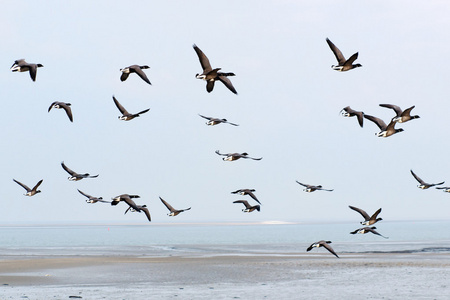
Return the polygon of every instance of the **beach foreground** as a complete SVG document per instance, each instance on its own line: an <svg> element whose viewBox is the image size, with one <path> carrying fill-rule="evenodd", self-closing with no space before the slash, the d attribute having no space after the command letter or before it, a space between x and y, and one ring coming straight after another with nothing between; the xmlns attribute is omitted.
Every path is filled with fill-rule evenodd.
<svg viewBox="0 0 450 300"><path fill-rule="evenodd" d="M450 253L380 253L342 254L340 260L327 253L311 253L313 254L247 255L224 255L196 257L171 256L167 257L111 256L94 256L30 257L24 258L11 256L2 258L0 262L0 293L3 299L68 299L72 298L91 299L267 299L296 299L317 298L328 299L332 297L339 299L441 299L448 293L450 278Z"/></svg>

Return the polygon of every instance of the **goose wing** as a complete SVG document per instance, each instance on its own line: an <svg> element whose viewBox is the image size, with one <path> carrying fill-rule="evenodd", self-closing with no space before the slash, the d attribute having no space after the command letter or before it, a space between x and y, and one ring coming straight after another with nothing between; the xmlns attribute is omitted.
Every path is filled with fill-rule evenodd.
<svg viewBox="0 0 450 300"><path fill-rule="evenodd" d="M381 212L382 208L380 208L369 218L372 220L376 220L376 219L380 212Z"/></svg>
<svg viewBox="0 0 450 300"><path fill-rule="evenodd" d="M136 74L142 79L146 82L151 85L151 83L146 75L142 70L143 67L145 68L146 67L148 68L148 66L146 66L141 67L137 66L139 67L134 68Z"/></svg>
<svg viewBox="0 0 450 300"><path fill-rule="evenodd" d="M259 200L257 198L251 191L247 191L247 194L252 198L258 203L261 204Z"/></svg>
<svg viewBox="0 0 450 300"><path fill-rule="evenodd" d="M44 180L40 180L33 188L33 189L31 190L36 191L39 186L40 186L43 181Z"/></svg>
<svg viewBox="0 0 450 300"><path fill-rule="evenodd" d="M395 111L397 117L400 117L401 116L403 111L402 110L399 106L394 105L390 104L379 104L379 106L392 109Z"/></svg>
<svg viewBox="0 0 450 300"><path fill-rule="evenodd" d="M65 111L70 121L73 122L73 117L72 112L70 106L70 104L68 103L61 103L60 105Z"/></svg>
<svg viewBox="0 0 450 300"><path fill-rule="evenodd" d="M140 207L140 210L144 211L145 214L149 222L151 222L151 216L147 208L145 207Z"/></svg>
<svg viewBox="0 0 450 300"><path fill-rule="evenodd" d="M359 208L352 206L350 206L348 207L355 211L356 211L362 215L362 216L365 220L366 221L370 219L370 216L363 210ZM380 210L381 212L381 209Z"/></svg>
<svg viewBox="0 0 450 300"><path fill-rule="evenodd" d="M61 165L64 170L70 174L70 175L75 176L80 175L78 174L69 168L63 163L65 162L61 162Z"/></svg>
<svg viewBox="0 0 450 300"><path fill-rule="evenodd" d="M216 149L215 153L222 156L227 156L230 154L221 154L218 149L217 151Z"/></svg>
<svg viewBox="0 0 450 300"><path fill-rule="evenodd" d="M364 115L364 119L365 118L375 123L380 129L381 130L385 130L387 127L386 123L382 120L379 118L369 115Z"/></svg>
<svg viewBox="0 0 450 300"><path fill-rule="evenodd" d="M113 98L113 100L116 106L123 115L127 115L129 114L127 110L121 105L115 97L116 96L112 96Z"/></svg>
<svg viewBox="0 0 450 300"><path fill-rule="evenodd" d="M50 106L48 109L48 112L50 112L54 105L55 103L56 105L57 101L54 101Z"/></svg>
<svg viewBox="0 0 450 300"><path fill-rule="evenodd" d="M340 66L341 65L345 65L343 64L347 61L346 60L341 51L327 38L326 40L330 48L334 54Z"/></svg>
<svg viewBox="0 0 450 300"><path fill-rule="evenodd" d="M227 88L235 94L237 94L237 92L231 82L227 77L228 76L220 76L219 74L218 78Z"/></svg>
<svg viewBox="0 0 450 300"><path fill-rule="evenodd" d="M26 190L28 191L26 192L30 192L31 190L28 186L14 179L12 180L21 186Z"/></svg>
<svg viewBox="0 0 450 300"><path fill-rule="evenodd" d="M306 184L300 183L300 182L296 180L297 183L303 186L308 188L309 187L311 186Z"/></svg>
<svg viewBox="0 0 450 300"><path fill-rule="evenodd" d="M208 117L198 114L200 116L205 119L210 120L213 118L209 117Z"/></svg>
<svg viewBox="0 0 450 300"><path fill-rule="evenodd" d="M245 200L237 200L232 203L240 203L244 204L246 208L251 208L252 206Z"/></svg>
<svg viewBox="0 0 450 300"><path fill-rule="evenodd" d="M176 211L172 206L160 197L159 197L162 203L166 206L168 210L172 212Z"/></svg>
<svg viewBox="0 0 450 300"><path fill-rule="evenodd" d="M411 110L416 107L414 106L411 107L406 109L401 113L401 116L410 116Z"/></svg>
<svg viewBox="0 0 450 300"><path fill-rule="evenodd" d="M37 67L37 65L35 64L29 64L29 68L30 76L33 81L36 81Z"/></svg>
<svg viewBox="0 0 450 300"><path fill-rule="evenodd" d="M325 243L321 243L322 246L327 249L327 250L338 258L340 257L335 253L335 251L333 249L328 243L324 242Z"/></svg>
<svg viewBox="0 0 450 300"><path fill-rule="evenodd" d="M420 183L424 185L427 185L427 183L426 183L411 170L410 171L411 173L416 180Z"/></svg>
<svg viewBox="0 0 450 300"><path fill-rule="evenodd" d="M200 62L204 73L207 73L212 70L209 60L205 54L200 50L196 44L194 44L193 47L198 56Z"/></svg>

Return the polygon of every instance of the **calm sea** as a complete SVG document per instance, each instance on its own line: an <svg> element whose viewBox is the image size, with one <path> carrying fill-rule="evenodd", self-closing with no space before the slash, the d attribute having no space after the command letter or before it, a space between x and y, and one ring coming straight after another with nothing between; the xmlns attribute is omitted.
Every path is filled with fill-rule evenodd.
<svg viewBox="0 0 450 300"><path fill-rule="evenodd" d="M450 221L390 222L382 222L375 224L377 232L390 238L388 239L371 234L360 235L351 235L350 232L361 227L358 223L302 224L182 224L109 225L19 226L0 226L0 256L44 255L120 255L165 256L176 255L183 256L204 255L261 255L265 254L276 255L305 253L306 247L312 243L323 239L332 241L335 252L346 253L385 252L403 252L407 253L422 252L450 252Z"/></svg>

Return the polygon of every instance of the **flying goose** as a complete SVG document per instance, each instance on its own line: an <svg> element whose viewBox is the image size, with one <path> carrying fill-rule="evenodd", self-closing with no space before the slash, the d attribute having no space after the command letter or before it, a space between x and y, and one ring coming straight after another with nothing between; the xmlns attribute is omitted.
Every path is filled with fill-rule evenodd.
<svg viewBox="0 0 450 300"><path fill-rule="evenodd" d="M225 119L221 119L217 118L207 117L199 114L199 116L208 120L210 121L206 122L207 125L216 125L222 123L227 123L234 126L240 126L237 124L229 122Z"/></svg>
<svg viewBox="0 0 450 300"><path fill-rule="evenodd" d="M443 189L443 192L447 192L450 193L450 187L436 187L436 189Z"/></svg>
<svg viewBox="0 0 450 300"><path fill-rule="evenodd" d="M73 118L71 108L70 109L71 103L67 103L55 101L55 102L52 103L48 109L48 111L49 113L52 108L60 109L64 109L70 121L73 122Z"/></svg>
<svg viewBox="0 0 450 300"><path fill-rule="evenodd" d="M417 115L412 116L410 115L411 111L415 106L410 107L403 111L399 106L388 104L379 104L379 106L392 109L395 111L396 115L392 120L400 123L404 123L413 119L416 119L421 117Z"/></svg>
<svg viewBox="0 0 450 300"><path fill-rule="evenodd" d="M151 109L147 109L135 114L131 114L119 103L117 99L113 96L113 100L116 106L122 114L123 115L118 117L118 119L122 120L127 121L134 119L135 117L139 117L139 115L145 113L149 111Z"/></svg>
<svg viewBox="0 0 450 300"><path fill-rule="evenodd" d="M260 205L251 206L246 200L238 200L233 202L234 203L240 203L244 204L245 208L246 209L242 209L243 212L245 212L249 213L254 211L255 210L260 211Z"/></svg>
<svg viewBox="0 0 450 300"><path fill-rule="evenodd" d="M373 122L379 127L381 131L377 133L374 134L378 136L379 137L388 137L396 133L404 131L402 128L395 129L394 126L395 128L396 121L392 120L391 121L387 126L384 121L376 117L368 115L364 115L364 119L365 118Z"/></svg>
<svg viewBox="0 0 450 300"><path fill-rule="evenodd" d="M28 196L32 196L36 194L41 192L42 191L38 190L37 189L43 181L44 180L41 180L31 189L26 185L14 179L12 180L15 182L24 188L24 189L28 192L23 195Z"/></svg>
<svg viewBox="0 0 450 300"><path fill-rule="evenodd" d="M170 212L168 215L169 216L176 216L182 212L186 211L191 209L191 207L187 208L188 209L183 209L179 210L175 209L168 203L160 197L159 197L161 201L167 208Z"/></svg>
<svg viewBox="0 0 450 300"><path fill-rule="evenodd" d="M91 203L92 204L97 202L110 203L112 202L110 201L103 200L103 198L101 197L94 197L85 193L78 189L79 193L88 198L86 201L87 203Z"/></svg>
<svg viewBox="0 0 450 300"><path fill-rule="evenodd" d="M124 214L125 214L129 211L133 212L137 212L141 213L143 210L146 216L150 223L151 221L151 217L146 205L134 205L137 207L129 206L128 208L125 212Z"/></svg>
<svg viewBox="0 0 450 300"><path fill-rule="evenodd" d="M352 234L365 234L370 232L376 235L378 235L386 239L389 238L379 234L376 230L375 232L376 227L372 226L373 227L368 227L360 228L352 232L349 233Z"/></svg>
<svg viewBox="0 0 450 300"><path fill-rule="evenodd" d="M122 74L120 78L122 82L126 80L128 77L130 73L136 73L142 79L146 82L151 85L151 83L144 72L141 70L145 69L149 69L150 67L146 65L142 66L136 65L132 65L130 66L119 70L123 73Z"/></svg>
<svg viewBox="0 0 450 300"><path fill-rule="evenodd" d="M295 181L299 184L307 188L303 189L306 192L313 192L317 190L329 191L330 192L334 190L332 189L333 190L323 189L321 185L316 186L312 185L304 184L299 182L299 181Z"/></svg>
<svg viewBox="0 0 450 300"><path fill-rule="evenodd" d="M230 193L234 194L247 195L248 195L252 198L257 202L260 204L261 204L259 200L258 201L257 197L252 193L255 192L255 189L240 189Z"/></svg>
<svg viewBox="0 0 450 300"><path fill-rule="evenodd" d="M364 112L360 111L356 111L350 108L350 106L344 107L341 111L342 116L347 117L351 117L356 116L360 127L363 127L363 120Z"/></svg>
<svg viewBox="0 0 450 300"><path fill-rule="evenodd" d="M67 178L71 181L78 181L84 178L95 178L99 176L100 175L96 175L92 176L91 175L87 173L83 174L79 174L68 168L64 163L65 162L61 162L61 165L63 169L71 175L71 176Z"/></svg>
<svg viewBox="0 0 450 300"><path fill-rule="evenodd" d="M25 59L19 59L15 61L10 70L13 72L24 72L28 71L30 72L30 76L33 81L36 81L36 75L38 66L39 67L43 67L43 65L41 64L30 64L25 61Z"/></svg>
<svg viewBox="0 0 450 300"><path fill-rule="evenodd" d="M221 154L218 149L217 151L216 149L215 153L222 156L226 156L222 159L225 161L233 161L237 160L241 158L248 159L256 160L260 160L263 158L255 158L249 157L247 153L233 153Z"/></svg>
<svg viewBox="0 0 450 300"><path fill-rule="evenodd" d="M116 206L118 203L122 201L126 203L131 207L136 210L139 211L139 209L136 204L132 199L136 198L140 198L140 196L139 195L135 195L124 194L111 198L112 200L111 204L112 206Z"/></svg>
<svg viewBox="0 0 450 300"><path fill-rule="evenodd" d="M434 186L439 185L441 185L445 183L445 181L438 183L434 184L430 184L425 182L420 178L411 170L410 171L411 173L416 180L420 183L417 187L421 189L427 189Z"/></svg>
<svg viewBox="0 0 450 300"><path fill-rule="evenodd" d="M363 225L366 226L375 224L377 222L382 220L382 218L377 218L378 214L380 213L382 209L380 208L371 216L370 216L363 210L359 208L353 206L349 206L351 209L356 211L362 215L365 220L366 221L360 222L362 226Z"/></svg>
<svg viewBox="0 0 450 300"><path fill-rule="evenodd" d="M341 72L350 70L358 67L362 67L362 65L358 63L359 64L353 64L353 63L358 57L358 52L354 54L347 60L345 58L341 51L327 38L326 40L330 48L333 52L338 62L338 65L333 65L331 66L334 70L341 71Z"/></svg>
<svg viewBox="0 0 450 300"><path fill-rule="evenodd" d="M235 76L235 73L227 73L219 72L220 68L212 69L209 61L206 55L194 44L193 47L197 54L203 70L203 73L199 74L196 74L196 78L205 80L207 83L206 87L208 94L213 90L215 81L219 80L231 91L235 94L237 94L237 92L233 86L231 82L226 76Z"/></svg>
<svg viewBox="0 0 450 300"><path fill-rule="evenodd" d="M319 248L319 247L323 247L338 258L340 257L335 253L335 252L330 245L327 245L333 242L329 241L321 240L321 241L311 244L307 249L308 252L314 248L314 247Z"/></svg>

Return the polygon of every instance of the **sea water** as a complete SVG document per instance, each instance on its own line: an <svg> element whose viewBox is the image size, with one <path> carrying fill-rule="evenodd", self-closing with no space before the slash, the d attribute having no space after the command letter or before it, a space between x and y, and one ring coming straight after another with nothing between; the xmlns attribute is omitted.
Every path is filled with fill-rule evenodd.
<svg viewBox="0 0 450 300"><path fill-rule="evenodd" d="M309 245L320 240L330 240L335 251L340 253L401 252L407 253L422 252L450 252L450 235L446 229L450 227L450 221L390 222L383 221L376 224L377 231L388 239L370 233L353 235L349 233L363 226L356 223L302 224L158 224L132 225L64 225L42 226L0 226L0 256L68 255L98 255L181 256L198 255L202 256L215 255L287 255L304 254Z"/></svg>

